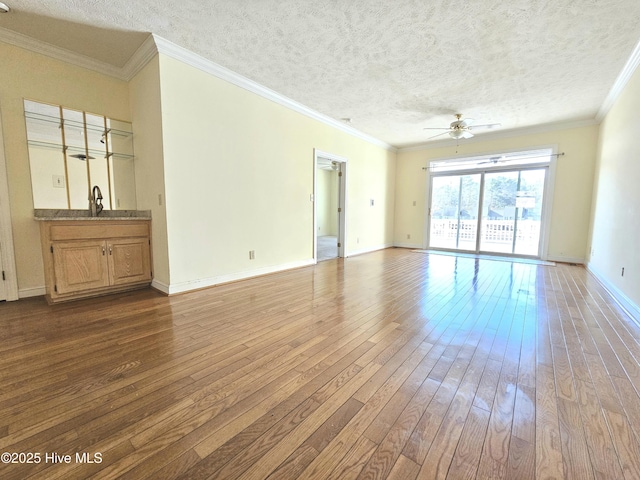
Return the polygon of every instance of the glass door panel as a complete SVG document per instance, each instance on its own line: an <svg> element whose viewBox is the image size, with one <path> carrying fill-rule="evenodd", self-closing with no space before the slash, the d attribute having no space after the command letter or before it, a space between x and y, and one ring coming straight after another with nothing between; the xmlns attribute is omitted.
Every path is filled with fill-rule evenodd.
<svg viewBox="0 0 640 480"><path fill-rule="evenodd" d="M518 182L519 172L486 173L484 187L481 230L480 251L503 253L513 253L515 219L516 215L516 195L518 188Z"/></svg>
<svg viewBox="0 0 640 480"><path fill-rule="evenodd" d="M471 175L433 176L431 188L432 195L431 206L429 246L433 248L443 248L447 249L475 251L477 243L477 227L481 173Z"/></svg>
<svg viewBox="0 0 640 480"><path fill-rule="evenodd" d="M541 226L542 204L546 169L505 172L486 173L485 178L482 217L480 251L486 252L538 256Z"/></svg>
<svg viewBox="0 0 640 480"><path fill-rule="evenodd" d="M521 255L539 255L539 245L541 229L541 220L546 169L528 170L520 172L520 184L516 195L517 219L515 244L513 253Z"/></svg>

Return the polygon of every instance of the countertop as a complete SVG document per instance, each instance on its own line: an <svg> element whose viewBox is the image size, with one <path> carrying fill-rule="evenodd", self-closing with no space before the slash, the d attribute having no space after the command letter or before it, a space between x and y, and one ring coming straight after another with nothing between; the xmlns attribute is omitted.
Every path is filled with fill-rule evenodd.
<svg viewBox="0 0 640 480"><path fill-rule="evenodd" d="M96 221L121 220L151 220L151 210L103 210L97 217L91 217L88 209L84 210L52 209L34 209L34 219L38 221L67 221L71 220Z"/></svg>

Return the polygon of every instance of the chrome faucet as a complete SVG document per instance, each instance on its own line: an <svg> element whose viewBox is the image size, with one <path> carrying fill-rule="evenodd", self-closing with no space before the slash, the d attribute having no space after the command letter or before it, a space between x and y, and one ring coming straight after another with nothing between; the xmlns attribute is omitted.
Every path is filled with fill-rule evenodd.
<svg viewBox="0 0 640 480"><path fill-rule="evenodd" d="M98 185L95 185L92 190L92 194L90 195L89 202L90 216L94 217L98 216L103 209L102 201L103 197L102 196L101 191Z"/></svg>

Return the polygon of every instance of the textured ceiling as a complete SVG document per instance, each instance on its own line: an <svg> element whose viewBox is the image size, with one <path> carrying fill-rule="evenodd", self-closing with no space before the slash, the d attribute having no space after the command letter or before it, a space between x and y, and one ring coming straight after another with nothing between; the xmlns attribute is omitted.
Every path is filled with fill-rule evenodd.
<svg viewBox="0 0 640 480"><path fill-rule="evenodd" d="M458 111L480 123L502 122L502 130L594 118L640 37L640 4L638 0L491 0L461 2L413 0L316 0L183 0L172 5L160 0L5 0L13 12L0 16L0 26L120 67L124 64L149 31L335 119L352 118L352 127L398 147L422 143L435 133L422 128L447 126Z"/></svg>

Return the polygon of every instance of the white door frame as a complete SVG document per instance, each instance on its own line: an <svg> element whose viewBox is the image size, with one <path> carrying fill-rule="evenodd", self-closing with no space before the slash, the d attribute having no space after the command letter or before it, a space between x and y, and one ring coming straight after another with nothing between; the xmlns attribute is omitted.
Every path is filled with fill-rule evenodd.
<svg viewBox="0 0 640 480"><path fill-rule="evenodd" d="M0 276L0 282L3 282L6 300L12 301L18 299L17 271L16 270L10 208L8 182L3 135L1 109L0 111L0 247L0 265L4 271L5 277L4 282Z"/></svg>
<svg viewBox="0 0 640 480"><path fill-rule="evenodd" d="M347 158L319 150L314 148L313 193L312 197L313 205L313 257L314 263L317 263L317 204L316 200L317 196L317 178L318 160L321 158L341 163L339 171L343 174L339 178L339 204L338 221L339 225L338 242L338 258L345 257L346 247L345 248L346 238L346 225L347 171L348 162Z"/></svg>

